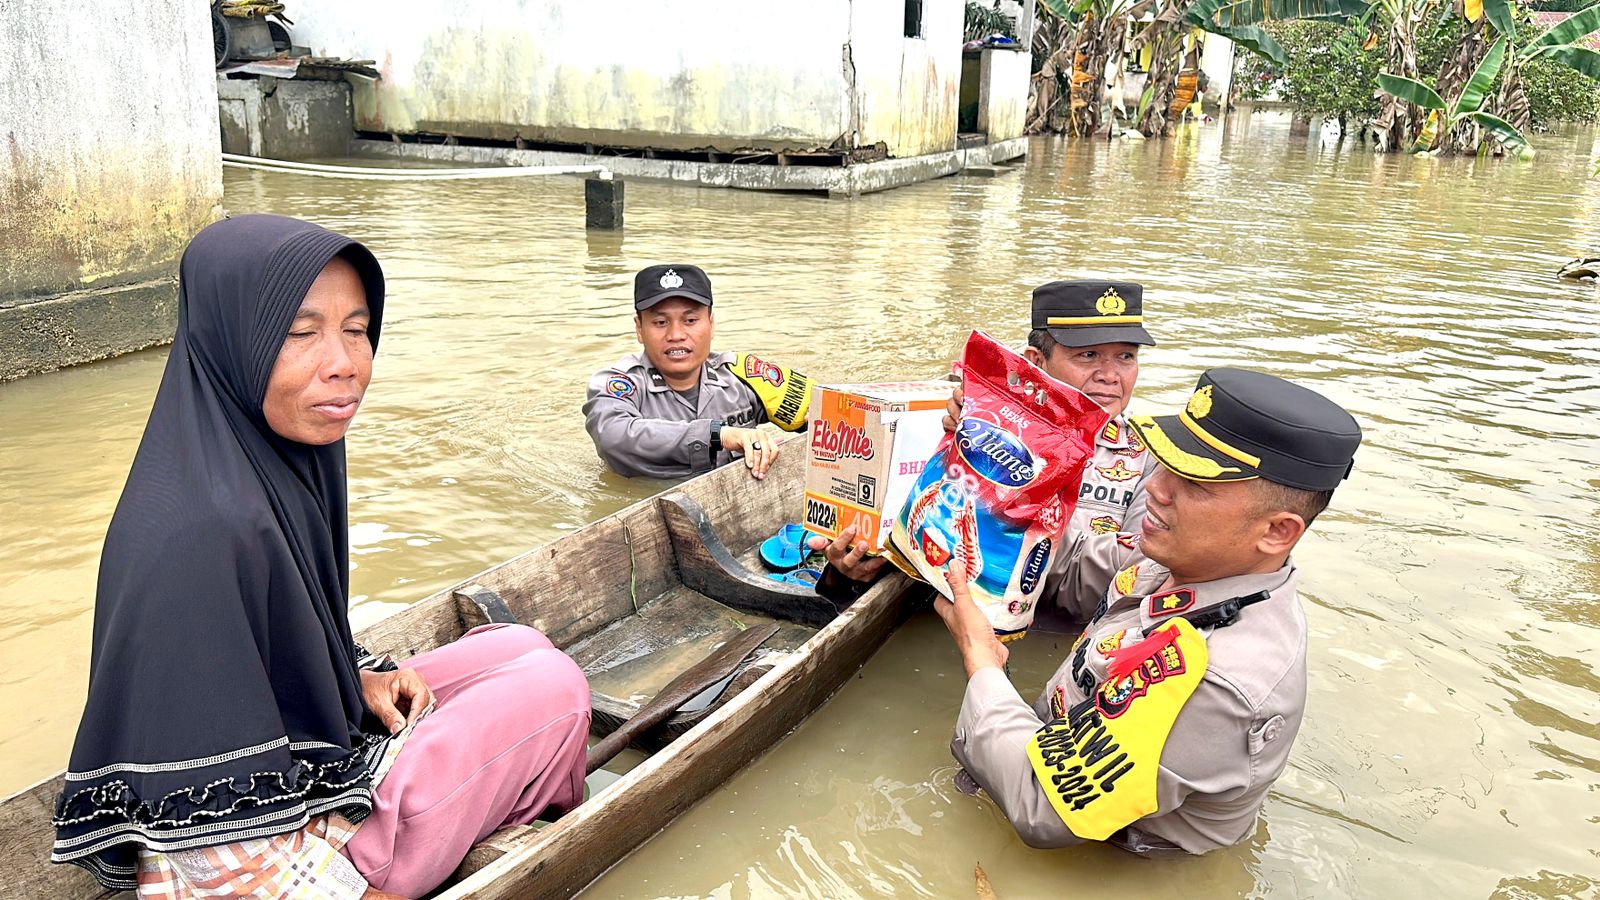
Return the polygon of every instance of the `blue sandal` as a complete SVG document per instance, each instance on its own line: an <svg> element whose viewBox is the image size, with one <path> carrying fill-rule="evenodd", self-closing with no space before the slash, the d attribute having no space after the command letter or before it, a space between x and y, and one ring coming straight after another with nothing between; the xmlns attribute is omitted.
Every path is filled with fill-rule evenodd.
<svg viewBox="0 0 1600 900"><path fill-rule="evenodd" d="M767 574L769 578L782 583L796 585L812 589L820 579L822 574L820 570L812 568L800 568L788 572Z"/></svg>
<svg viewBox="0 0 1600 900"><path fill-rule="evenodd" d="M810 534L802 525L793 523L783 524L776 534L761 543L759 552L763 561L767 566L781 571L794 569L802 564L805 558L810 552L805 543Z"/></svg>

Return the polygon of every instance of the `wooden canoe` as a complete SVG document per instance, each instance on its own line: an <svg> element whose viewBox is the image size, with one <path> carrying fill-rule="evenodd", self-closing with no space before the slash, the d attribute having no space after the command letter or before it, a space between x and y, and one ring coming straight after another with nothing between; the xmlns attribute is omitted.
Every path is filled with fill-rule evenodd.
<svg viewBox="0 0 1600 900"><path fill-rule="evenodd" d="M907 578L893 571L842 612L807 589L768 580L756 556L757 545L800 512L805 455L796 444L760 482L742 466L727 466L631 506L422 600L360 633L363 645L402 659L451 642L479 623L509 619L537 627L581 664L592 681L596 733L609 733L657 689L740 627L774 621L782 626L712 706L694 714L675 716L640 744L665 746L568 815L540 829L522 828L499 833L476 848L456 880L435 895L448 898L563 897L575 894L802 722L857 670L903 620L919 593ZM62 784L59 774L0 802L0 858L6 862L0 897L95 897L104 894L83 869L47 862L54 833L48 819Z"/></svg>

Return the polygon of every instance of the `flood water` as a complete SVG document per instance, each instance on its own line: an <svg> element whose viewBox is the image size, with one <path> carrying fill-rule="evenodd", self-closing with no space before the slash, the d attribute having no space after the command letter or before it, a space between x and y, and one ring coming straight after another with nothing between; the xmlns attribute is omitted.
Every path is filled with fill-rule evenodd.
<svg viewBox="0 0 1600 900"><path fill-rule="evenodd" d="M1051 278L1105 276L1144 281L1148 321L1162 346L1146 350L1136 409L1174 409L1206 366L1243 363L1311 383L1350 408L1368 431L1354 475L1297 553L1311 632L1309 707L1295 751L1249 843L1201 858L1153 863L1104 848L1042 853L1022 846L988 802L954 793L947 742L960 696L959 664L934 618L915 619L816 718L599 883L596 897L973 896L973 866L981 862L1001 898L1092 892L1123 896L1343 896L1550 897L1600 894L1600 474L1600 292L1552 278L1562 261L1600 248L1600 141L1592 130L1541 136L1533 163L1377 157L1329 138L1290 136L1287 119L1261 117L1190 129L1169 142L1074 144L1038 139L1024 171L993 179L954 178L848 201L630 183L626 237L584 234L578 181L351 183L228 170L226 207L300 215L365 240L383 261L391 286L376 377L349 441L355 626L663 487L609 476L594 459L578 413L586 375L631 349L631 273L652 261L697 261L714 276L719 347L762 352L831 380L918 377L943 367L973 325L1013 341L1025 333L1028 289ZM95 569L101 540L158 384L164 350L0 385L0 712L0 795L27 785L63 765L84 693ZM1030 700L1067 645L1036 634L1014 656L1014 678Z"/></svg>

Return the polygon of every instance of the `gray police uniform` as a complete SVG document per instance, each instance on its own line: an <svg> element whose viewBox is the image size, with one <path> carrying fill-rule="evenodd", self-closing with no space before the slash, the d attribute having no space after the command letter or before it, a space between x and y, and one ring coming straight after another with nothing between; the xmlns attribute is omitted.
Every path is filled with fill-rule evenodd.
<svg viewBox="0 0 1600 900"><path fill-rule="evenodd" d="M1144 493L1146 482L1156 467L1145 446L1122 415L1111 419L1097 438L1092 464L1085 470L1068 534L1087 533L1101 534L1122 531L1138 532L1145 507Z"/></svg>
<svg viewBox="0 0 1600 900"><path fill-rule="evenodd" d="M1157 812L1132 824L1111 841L1135 851L1178 848L1195 854L1237 843L1249 835L1270 786L1283 771L1305 707L1307 626L1296 592L1297 573L1292 563L1272 574L1238 576L1204 584L1176 585L1158 592L1168 577L1167 570L1140 555L1131 535L1079 535L1069 549L1065 578L1053 601L1078 620L1090 619L1088 628L1032 706L1023 701L1000 668L981 669L968 683L952 743L953 755L998 804L1024 841L1034 847L1062 847L1080 842L1052 807L1025 750L1042 726L1088 699L1106 676L1107 659L1095 646L1121 631L1159 626L1165 617L1151 614L1163 595L1194 599L1176 612L1199 609L1260 591L1270 592L1270 599L1247 607L1234 625L1204 630L1210 662L1200 685L1184 704L1162 752L1156 780ZM1107 585L1130 566L1136 572L1125 592Z"/></svg>
<svg viewBox="0 0 1600 900"><path fill-rule="evenodd" d="M969 679L951 750L975 781L989 792L1027 844L1053 848L1100 838L1139 852L1172 848L1200 854L1247 838L1269 789L1282 772L1303 715L1306 691L1307 625L1296 594L1297 570L1288 560L1276 572L1238 575L1200 584L1167 584L1171 572L1141 553L1139 534L1078 534L1072 541L1048 602L1090 623L1034 705L1024 702L999 668L983 668ZM1128 419L1155 462L1189 481L1209 483L1263 479L1308 492L1331 491L1348 475L1361 432L1351 415L1323 396L1277 377L1236 369L1213 369L1202 375L1185 409L1177 415Z"/></svg>
<svg viewBox="0 0 1600 900"><path fill-rule="evenodd" d="M599 454L610 468L622 475L674 478L700 473L732 461L736 456L727 450L711 453L711 423L750 428L768 419L757 393L727 369L736 356L729 352L713 352L705 362L695 402L671 388L640 351L591 376L583 409L587 430Z"/></svg>

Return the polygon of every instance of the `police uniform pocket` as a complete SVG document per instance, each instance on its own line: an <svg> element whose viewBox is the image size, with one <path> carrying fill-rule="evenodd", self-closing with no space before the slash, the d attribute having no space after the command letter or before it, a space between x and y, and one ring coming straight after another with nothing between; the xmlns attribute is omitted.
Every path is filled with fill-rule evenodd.
<svg viewBox="0 0 1600 900"><path fill-rule="evenodd" d="M1264 749L1266 745L1278 739L1286 726L1286 721L1282 715L1275 715L1249 731L1247 739L1248 752L1252 757L1257 755Z"/></svg>

